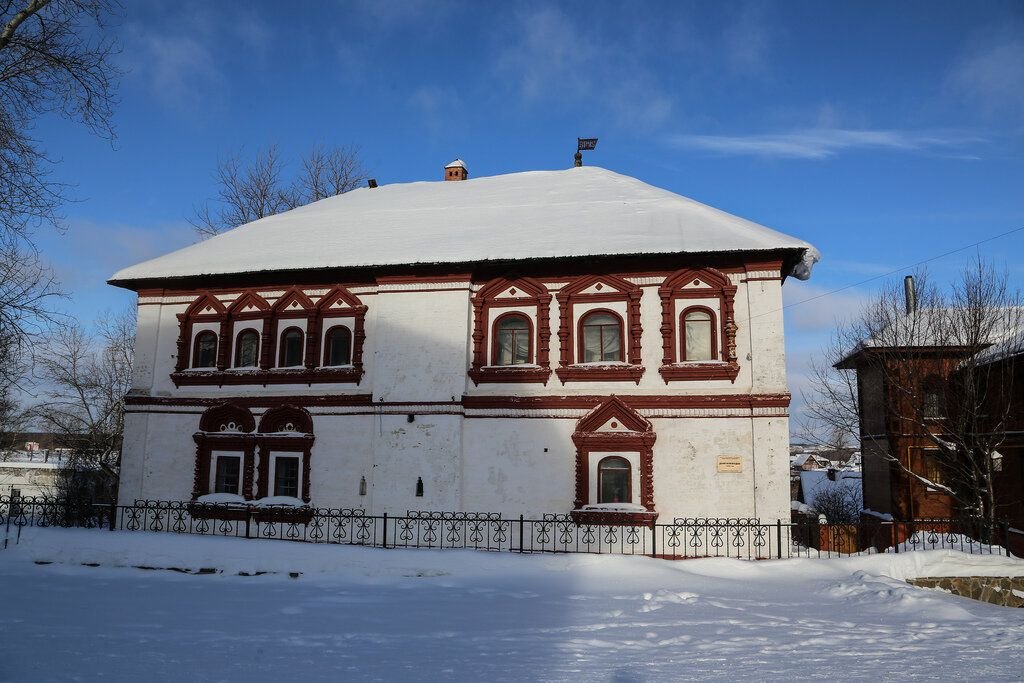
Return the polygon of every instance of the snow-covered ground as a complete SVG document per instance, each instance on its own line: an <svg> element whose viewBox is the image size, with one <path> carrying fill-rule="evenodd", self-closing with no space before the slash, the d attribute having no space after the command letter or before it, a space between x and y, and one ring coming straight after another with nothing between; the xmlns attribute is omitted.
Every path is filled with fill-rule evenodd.
<svg viewBox="0 0 1024 683"><path fill-rule="evenodd" d="M672 562L639 557L566 555L536 556L465 551L392 550L165 534L26 528L20 544L0 553L0 681L363 681L529 681L796 680L1019 680L1024 669L1024 612L907 586L901 578L947 575L1024 575L1024 561L937 551L822 560L749 561L714 559ZM222 570L209 576L137 569L133 565Z"/></svg>

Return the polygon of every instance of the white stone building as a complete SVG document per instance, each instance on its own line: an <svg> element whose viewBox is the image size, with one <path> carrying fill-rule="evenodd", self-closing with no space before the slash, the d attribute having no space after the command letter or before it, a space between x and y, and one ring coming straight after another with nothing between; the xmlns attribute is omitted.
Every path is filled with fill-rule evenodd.
<svg viewBox="0 0 1024 683"><path fill-rule="evenodd" d="M116 273L110 283L139 292L135 382L128 401L120 490L121 503L142 499L187 500L217 493L216 500L300 499L316 507L355 507L374 513L404 514L408 510L475 511L532 516L593 505L656 512L665 520L695 516L789 518L788 393L784 365L782 286L788 276L807 278L818 252L802 241L622 175L591 167L470 179L461 162L446 169L446 182L421 182L360 189L260 221Z"/></svg>

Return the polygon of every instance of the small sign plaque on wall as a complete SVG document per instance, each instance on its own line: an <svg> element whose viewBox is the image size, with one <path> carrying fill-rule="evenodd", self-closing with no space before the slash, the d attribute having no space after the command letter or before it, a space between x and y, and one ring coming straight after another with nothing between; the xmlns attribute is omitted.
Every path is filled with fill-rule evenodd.
<svg viewBox="0 0 1024 683"><path fill-rule="evenodd" d="M717 463L717 472L722 473L738 473L742 472L742 461L740 456L718 456Z"/></svg>

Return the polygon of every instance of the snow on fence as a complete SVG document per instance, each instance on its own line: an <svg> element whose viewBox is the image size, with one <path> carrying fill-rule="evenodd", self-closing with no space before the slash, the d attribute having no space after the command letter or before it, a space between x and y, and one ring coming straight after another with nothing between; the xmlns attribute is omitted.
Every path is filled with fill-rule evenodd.
<svg viewBox="0 0 1024 683"><path fill-rule="evenodd" d="M0 497L0 527L4 532L3 548L18 542L23 527L63 526L116 531L210 535L320 543L350 544L384 548L453 548L526 553L604 553L645 555L669 559L720 557L747 559L777 559L797 557L832 557L883 552L948 548L976 554L1006 554L1010 529L1006 523L989 524L977 518L920 520L904 522L867 518L858 523L830 525L807 519L766 521L755 519L731 518L674 519L670 524L636 520L614 523L576 518L569 514L546 514L538 518L505 518L495 513L408 511L405 516L367 515L363 510L139 500L132 505L69 506L58 500Z"/></svg>

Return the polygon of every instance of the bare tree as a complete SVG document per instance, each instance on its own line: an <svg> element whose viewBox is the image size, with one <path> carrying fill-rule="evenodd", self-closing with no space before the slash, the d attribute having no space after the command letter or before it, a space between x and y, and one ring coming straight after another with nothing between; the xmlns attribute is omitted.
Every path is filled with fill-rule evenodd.
<svg viewBox="0 0 1024 683"><path fill-rule="evenodd" d="M95 133L108 138L113 136L111 117L115 101L114 90L119 73L112 60L117 47L111 40L96 36L91 27L102 27L117 5L107 0L2 0L0 4L0 172L0 241L10 244L29 237L32 226L59 223L59 208L65 200L66 185L53 181L50 176L52 160L31 135L33 121L43 114L55 113L82 123Z"/></svg>
<svg viewBox="0 0 1024 683"><path fill-rule="evenodd" d="M813 509L820 515L824 515L828 522L834 524L858 523L863 505L858 491L842 485L838 484L826 488L815 495Z"/></svg>
<svg viewBox="0 0 1024 683"><path fill-rule="evenodd" d="M76 471L99 472L106 482L107 492L116 490L124 425L124 398L131 386L134 351L135 317L132 311L106 317L98 323L98 335L91 338L79 324L71 324L58 330L48 339L43 352L37 362L37 370L45 390L43 400L33 410L33 417L42 428L55 434L58 441L72 449L65 466Z"/></svg>
<svg viewBox="0 0 1024 683"><path fill-rule="evenodd" d="M259 150L250 164L245 165L237 154L221 160L214 175L218 188L216 198L196 208L195 215L190 221L199 234L209 237L250 222L354 189L364 181L365 175L357 150L349 147L316 148L300 160L300 168L291 180L286 179L287 165L274 144L263 150Z"/></svg>
<svg viewBox="0 0 1024 683"><path fill-rule="evenodd" d="M993 353L1010 359L1024 350L1024 303L1019 292L1009 287L1007 275L980 258L967 267L947 291L937 288L923 272L915 276L914 302L908 304L904 291L895 286L884 289L856 319L839 327L822 360L812 366L811 391L805 397L809 419L805 431L825 434L825 441L838 435L861 442L865 464L870 457L881 457L906 477L932 490L948 493L959 510L993 521L998 514L994 483L999 453L1014 414L1012 365L993 362ZM906 445L926 450L933 466L908 456Z"/></svg>
<svg viewBox="0 0 1024 683"><path fill-rule="evenodd" d="M119 7L114 0L0 0L0 398L9 399L9 390L21 375L33 338L55 321L51 300L58 292L52 273L40 263L31 234L39 226L61 227L61 206L67 199L68 185L52 179L54 161L31 133L36 118L52 112L83 124L94 133L106 138L113 138L112 111L116 102L114 91L119 72L112 59L117 46L98 31Z"/></svg>

